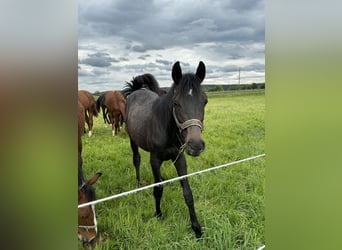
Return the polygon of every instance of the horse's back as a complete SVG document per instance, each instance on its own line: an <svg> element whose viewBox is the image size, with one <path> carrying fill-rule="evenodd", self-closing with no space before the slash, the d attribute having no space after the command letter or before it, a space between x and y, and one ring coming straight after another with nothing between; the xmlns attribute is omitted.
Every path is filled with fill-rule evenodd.
<svg viewBox="0 0 342 250"><path fill-rule="evenodd" d="M97 116L98 111L97 111L95 98L94 97L89 91L83 90L79 90L78 93L78 100L81 102L85 109L90 109L91 112L96 116Z"/></svg>

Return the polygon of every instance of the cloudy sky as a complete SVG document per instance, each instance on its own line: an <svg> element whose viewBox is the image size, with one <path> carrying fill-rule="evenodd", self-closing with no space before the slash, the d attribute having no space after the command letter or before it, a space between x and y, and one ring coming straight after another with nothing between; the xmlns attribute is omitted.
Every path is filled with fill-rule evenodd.
<svg viewBox="0 0 342 250"><path fill-rule="evenodd" d="M78 65L78 87L92 92L110 90L121 90L125 82L140 74L149 73L153 74L162 87L172 85L171 74L172 66L176 61L180 61L183 72L194 72L201 59L206 65L207 73L203 84L238 84L238 69L240 68L240 83L265 82L265 47L264 0L128 0L78 0L79 12Z"/></svg>

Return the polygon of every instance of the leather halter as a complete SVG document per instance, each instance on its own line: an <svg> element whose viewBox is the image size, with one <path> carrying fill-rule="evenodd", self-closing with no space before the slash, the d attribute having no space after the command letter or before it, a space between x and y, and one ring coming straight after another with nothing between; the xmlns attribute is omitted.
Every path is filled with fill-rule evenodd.
<svg viewBox="0 0 342 250"><path fill-rule="evenodd" d="M177 126L181 132L187 128L191 126L198 126L202 133L203 128L203 124L200 120L196 119L191 119L184 121L186 122L180 123L179 120L178 120L175 112L175 108L173 106L173 116Z"/></svg>

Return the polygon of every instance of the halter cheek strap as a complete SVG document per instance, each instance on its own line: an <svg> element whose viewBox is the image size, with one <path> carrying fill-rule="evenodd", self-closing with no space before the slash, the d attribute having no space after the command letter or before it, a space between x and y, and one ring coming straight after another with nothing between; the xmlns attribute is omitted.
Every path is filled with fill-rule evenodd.
<svg viewBox="0 0 342 250"><path fill-rule="evenodd" d="M203 124L200 120L196 119L190 119L182 123L180 123L176 116L175 109L173 106L173 116L177 126L180 130L181 131L182 131L191 126L198 126L202 132L203 129Z"/></svg>

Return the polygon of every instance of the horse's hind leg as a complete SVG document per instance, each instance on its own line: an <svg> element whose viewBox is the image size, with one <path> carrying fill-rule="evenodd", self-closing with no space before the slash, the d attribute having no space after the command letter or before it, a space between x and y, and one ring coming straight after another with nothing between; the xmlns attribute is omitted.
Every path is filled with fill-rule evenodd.
<svg viewBox="0 0 342 250"><path fill-rule="evenodd" d="M120 132L119 119L120 114L119 112L115 112L114 117L114 123L115 131L115 135L118 134L119 130Z"/></svg>
<svg viewBox="0 0 342 250"><path fill-rule="evenodd" d="M162 180L161 174L160 171L160 167L162 163L162 161L156 156L151 153L150 158L150 162L152 169L155 183L161 182ZM154 192L153 192L155 200L155 207L156 209L155 214L159 219L162 215L160 207L160 204L163 193L163 186L157 186L155 187L154 188Z"/></svg>
<svg viewBox="0 0 342 250"><path fill-rule="evenodd" d="M183 189L183 194L186 204L188 207L192 226L197 238L201 238L203 233L202 233L200 224L198 222L194 206L194 204L192 192L187 178L185 179L180 180L181 185ZM175 166L179 177L187 174L187 167L185 158L183 154L181 154L177 160L176 159Z"/></svg>
<svg viewBox="0 0 342 250"><path fill-rule="evenodd" d="M137 186L140 187L141 182L140 181L140 158L141 160L140 154L138 150L138 146L131 140L130 139L130 143L133 154L133 163L135 167L136 173Z"/></svg>
<svg viewBox="0 0 342 250"><path fill-rule="evenodd" d="M87 110L84 111L85 115L85 121L88 126L88 130L89 128L89 117L87 111ZM84 127L84 133L86 133L86 129Z"/></svg>
<svg viewBox="0 0 342 250"><path fill-rule="evenodd" d="M88 131L89 138L92 134L93 120L93 112L92 114L89 110L89 118L88 120L89 132Z"/></svg>
<svg viewBox="0 0 342 250"><path fill-rule="evenodd" d="M105 107L101 106L103 107L101 107L102 109L103 118L104 122L106 128L107 116L106 118L107 115Z"/></svg>

